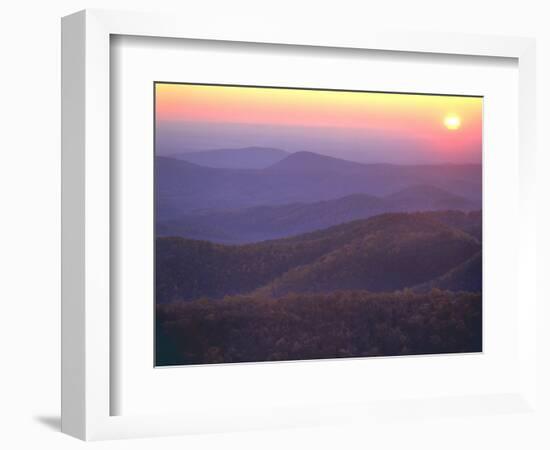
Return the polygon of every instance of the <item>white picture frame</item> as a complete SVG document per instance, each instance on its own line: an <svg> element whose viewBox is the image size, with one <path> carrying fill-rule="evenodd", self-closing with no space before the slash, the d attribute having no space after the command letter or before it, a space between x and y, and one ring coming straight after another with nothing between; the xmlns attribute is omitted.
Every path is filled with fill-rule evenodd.
<svg viewBox="0 0 550 450"><path fill-rule="evenodd" d="M85 440L155 436L214 431L251 429L374 418L391 414L396 401L332 405L329 413L312 404L290 409L281 407L264 414L252 413L234 416L223 409L216 415L165 414L111 415L113 386L111 378L111 336L116 325L112 323L110 306L111 284L111 181L116 175L110 169L110 37L114 35L195 39L218 41L283 44L310 47L350 48L401 52L515 58L518 62L519 83L518 116L519 144L519 203L517 267L518 291L522 293L517 322L520 367L516 391L498 394L469 396L462 398L432 398L403 402L411 416L421 407L437 414L453 411L463 415L498 412L504 406L517 412L532 411L536 409L536 296L535 261L536 255L534 175L535 171L535 43L533 39L445 34L423 34L341 29L338 35L328 35L321 30L284 29L265 23L243 23L238 28L222 21L205 24L193 22L192 17L176 17L167 15L88 10L62 18L62 174L62 431Z"/></svg>

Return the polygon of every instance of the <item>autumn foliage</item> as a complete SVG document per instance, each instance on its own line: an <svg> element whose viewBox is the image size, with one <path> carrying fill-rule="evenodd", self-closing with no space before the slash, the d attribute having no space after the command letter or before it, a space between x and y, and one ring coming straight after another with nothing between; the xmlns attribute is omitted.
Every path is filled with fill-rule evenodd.
<svg viewBox="0 0 550 450"><path fill-rule="evenodd" d="M157 238L156 254L156 365L174 365L427 354L467 352L479 352L482 348L482 271L481 214L455 211L417 213L389 213L287 238L239 245L229 245L177 237Z"/></svg>
<svg viewBox="0 0 550 450"><path fill-rule="evenodd" d="M427 293L415 293L408 289L392 293L370 293L366 291L339 291L328 294L289 294L277 299L251 295L226 297L220 300L199 300L158 305L156 317L157 365L171 365L315 359L329 358L427 354L465 352L478 352L482 350L482 308L481 295L472 293L456 293L434 289Z"/></svg>

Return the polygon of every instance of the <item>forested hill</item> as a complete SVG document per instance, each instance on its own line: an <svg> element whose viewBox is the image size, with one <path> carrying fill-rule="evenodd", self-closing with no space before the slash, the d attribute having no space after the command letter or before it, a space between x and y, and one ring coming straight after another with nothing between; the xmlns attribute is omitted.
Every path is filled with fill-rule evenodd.
<svg viewBox="0 0 550 450"><path fill-rule="evenodd" d="M481 246L476 234L481 228L481 216L455 212L435 212L431 213L398 213L384 214L367 219L350 222L318 231L288 238L236 246L179 238L158 238L156 242L156 303L203 298L220 298L227 295L255 292L269 297L283 295L290 292L325 292L355 289L374 291L390 291L422 285L439 279L463 264L481 251ZM482 276L465 270L456 272L458 276ZM467 287L476 283L453 281Z"/></svg>

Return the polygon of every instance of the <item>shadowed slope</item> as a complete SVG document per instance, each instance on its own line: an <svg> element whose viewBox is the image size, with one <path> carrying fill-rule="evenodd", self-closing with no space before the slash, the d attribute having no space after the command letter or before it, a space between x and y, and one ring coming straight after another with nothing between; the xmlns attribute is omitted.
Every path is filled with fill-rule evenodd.
<svg viewBox="0 0 550 450"><path fill-rule="evenodd" d="M179 236L195 239L203 239L221 243L235 244L275 239L325 228L354 220L364 219L387 212L404 212L457 209L466 211L475 207L474 203L440 189L429 186L414 186L386 197L377 197L365 194L354 194L334 200L329 200L313 203L298 203L276 206L262 206L240 209L198 213L157 222L156 236Z"/></svg>
<svg viewBox="0 0 550 450"><path fill-rule="evenodd" d="M331 291L340 289L393 290L420 284L441 276L479 251L479 242L471 236L434 219L427 213L412 214L386 214L284 239L237 246L231 246L179 238L158 238L156 252L157 302L194 299L202 297L218 298L227 295L250 292L257 289L268 295L278 295L288 292L304 292Z"/></svg>

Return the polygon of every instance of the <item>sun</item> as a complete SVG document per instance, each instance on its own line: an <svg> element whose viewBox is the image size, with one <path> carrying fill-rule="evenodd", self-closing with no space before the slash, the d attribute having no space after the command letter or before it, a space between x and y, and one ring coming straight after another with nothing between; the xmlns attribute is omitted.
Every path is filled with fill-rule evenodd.
<svg viewBox="0 0 550 450"><path fill-rule="evenodd" d="M455 130L459 129L461 125L461 121L460 117L454 114L449 114L451 115L447 115L444 119L443 122L446 128L450 130Z"/></svg>

